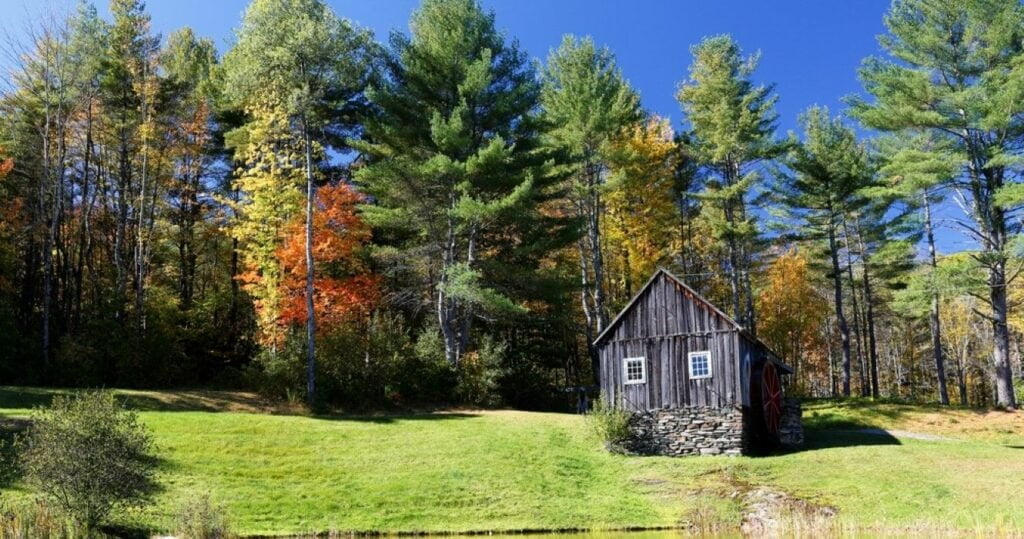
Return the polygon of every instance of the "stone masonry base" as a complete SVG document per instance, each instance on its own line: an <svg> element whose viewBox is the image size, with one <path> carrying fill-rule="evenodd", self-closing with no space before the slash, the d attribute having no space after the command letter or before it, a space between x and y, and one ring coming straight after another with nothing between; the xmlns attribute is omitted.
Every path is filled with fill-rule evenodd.
<svg viewBox="0 0 1024 539"><path fill-rule="evenodd" d="M734 408L685 407L635 412L630 421L631 439L625 444L632 453L673 456L698 455L741 455L744 443L743 415L741 410Z"/></svg>

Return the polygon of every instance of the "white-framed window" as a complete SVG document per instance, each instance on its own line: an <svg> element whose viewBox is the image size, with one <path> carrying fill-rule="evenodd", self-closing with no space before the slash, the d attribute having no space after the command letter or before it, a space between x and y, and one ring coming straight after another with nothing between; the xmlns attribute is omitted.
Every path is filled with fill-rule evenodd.
<svg viewBox="0 0 1024 539"><path fill-rule="evenodd" d="M623 359L624 384L642 384L646 383L646 361L645 357L629 357Z"/></svg>
<svg viewBox="0 0 1024 539"><path fill-rule="evenodd" d="M710 351L696 351L688 353L688 359L690 379L696 379L711 378L712 372L710 356Z"/></svg>

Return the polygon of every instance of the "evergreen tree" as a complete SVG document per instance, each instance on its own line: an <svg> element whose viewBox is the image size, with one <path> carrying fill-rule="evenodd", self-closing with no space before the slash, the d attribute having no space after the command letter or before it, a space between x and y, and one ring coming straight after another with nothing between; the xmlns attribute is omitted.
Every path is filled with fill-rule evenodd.
<svg viewBox="0 0 1024 539"><path fill-rule="evenodd" d="M513 317L528 310L518 291L541 286L540 260L551 249L563 244L568 231L562 219L541 212L542 205L556 195L549 154L539 146L539 124L534 114L540 95L535 73L517 42L507 42L495 28L494 15L484 12L476 0L426 0L411 18L411 37L393 33L382 79L369 93L375 113L365 120L366 139L356 146L366 154L366 166L357 171L356 178L375 202L365 207L365 217L390 246L378 254L397 253L402 277L418 304L432 304L448 362L456 368L470 347L474 320ZM417 296L426 289L429 297Z"/></svg>
<svg viewBox="0 0 1024 539"><path fill-rule="evenodd" d="M594 376L597 376L597 355L592 343L608 322L606 299L607 290L602 235L602 220L606 211L604 197L615 141L639 123L642 118L638 95L623 78L609 49L596 47L590 38L579 39L567 35L559 48L551 54L544 72L541 99L546 123L550 127L545 134L546 144L566 156L570 177L567 213L578 219L583 225L583 233L577 242L580 270L581 304L585 320L585 334Z"/></svg>
<svg viewBox="0 0 1024 539"><path fill-rule="evenodd" d="M116 271L116 315L124 323L129 279L135 292L136 308L135 315L140 327L144 325L143 303L146 271L145 254L146 218L154 213L144 205L150 199L147 190L151 188L146 146L149 142L147 125L151 120L153 99L156 90L152 84L156 74L156 59L160 38L150 33L150 19L141 0L112 0L110 8L113 18L107 43L101 85L105 109L110 122L109 139L105 143L115 152L116 162L113 174L116 179L116 225L113 249L114 266Z"/></svg>
<svg viewBox="0 0 1024 539"><path fill-rule="evenodd" d="M197 264L200 248L197 244L197 229L202 226L210 198L206 183L212 171L216 154L212 108L216 90L213 73L217 66L216 52L212 40L197 38L189 27L171 34L160 62L166 75L172 120L168 124L173 185L169 191L170 204L177 207L170 218L177 228L176 241L178 256L178 287L179 307L185 311L191 309L194 299Z"/></svg>
<svg viewBox="0 0 1024 539"><path fill-rule="evenodd" d="M879 171L884 181L870 196L879 197L890 197L903 203L909 211L918 211L928 251L929 279L931 283L929 318L933 358L936 368L940 404L949 404L940 314L942 300L940 288L935 282L935 274L938 270L938 256L935 242L933 209L944 200L944 190L962 164L956 161L958 154L949 144L949 140L926 132L914 134L897 135L880 138L877 143L882 163Z"/></svg>
<svg viewBox="0 0 1024 539"><path fill-rule="evenodd" d="M750 275L755 253L758 231L754 217L748 210L748 199L761 180L756 167L762 162L779 156L785 149L774 137L777 114L773 111L777 99L772 86L755 84L750 78L758 64L758 55L744 58L737 43L728 35L709 37L691 49L694 61L690 68L689 78L681 83L677 96L689 126L687 150L706 175L706 188L701 194L712 229L717 239L725 243L728 255L726 267L729 274L734 317L753 332L756 328Z"/></svg>
<svg viewBox="0 0 1024 539"><path fill-rule="evenodd" d="M1024 197L1024 185L1020 181L1021 150L1024 139L1024 121L1015 105L1024 98L1024 8L1019 3L996 0L896 0L885 18L888 33L879 39L891 58L868 58L859 73L872 100L852 99L853 113L867 126L885 131L902 132L927 131L950 144L963 164L949 183L969 220L959 222L963 231L980 245L974 259L988 271L989 318L993 332L997 398L999 406L1016 408L1010 361L1007 290L1012 278L1006 268L1012 240L1021 231L1019 222L1013 218Z"/></svg>
<svg viewBox="0 0 1024 539"><path fill-rule="evenodd" d="M827 272L832 281L836 322L841 337L842 391L844 396L850 396L851 372L851 348L849 323L844 308L843 284L843 268L840 262L843 220L854 204L855 194L864 186L868 163L866 148L857 142L855 133L836 119L830 118L827 109L814 107L803 114L800 120L804 130L804 141L790 150L784 162L793 174L779 174L775 192L799 228L795 238L810 242L825 242L824 248L829 260Z"/></svg>

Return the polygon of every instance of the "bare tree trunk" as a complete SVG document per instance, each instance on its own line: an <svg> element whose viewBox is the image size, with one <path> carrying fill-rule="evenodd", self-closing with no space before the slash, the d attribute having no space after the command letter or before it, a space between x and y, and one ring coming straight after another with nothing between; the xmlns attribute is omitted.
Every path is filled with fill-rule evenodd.
<svg viewBox="0 0 1024 539"><path fill-rule="evenodd" d="M588 234L593 261L594 281L594 305L597 325L595 333L600 334L607 323L607 315L605 301L604 282L604 272L603 255L601 242L600 219L602 208L602 202L598 189L599 173L595 171L592 186L592 205L588 223Z"/></svg>
<svg viewBox="0 0 1024 539"><path fill-rule="evenodd" d="M1007 409L1016 409L1016 400L1013 388L1009 354L1009 334L1007 318L1007 298L1005 268L1005 262L1001 260L992 264L989 277L990 297L992 309L992 323L994 339L993 355L995 370L996 400L998 405Z"/></svg>
<svg viewBox="0 0 1024 539"><path fill-rule="evenodd" d="M940 404L949 405L949 400L941 339L941 326L939 313L940 301L940 296L933 283L933 291L929 316L932 347L937 376ZM930 203L926 192L922 196L925 213L925 225L929 254L929 260L933 274L937 271L937 256L934 237ZM961 400L965 399L965 395L961 394Z"/></svg>
<svg viewBox="0 0 1024 539"><path fill-rule="evenodd" d="M865 258L864 269L864 285L863 290L866 307L866 318L868 346L868 356L870 375L870 381L871 397L878 398L880 394L877 347L875 327L874 300L871 289L871 284L869 268Z"/></svg>
<svg viewBox="0 0 1024 539"><path fill-rule="evenodd" d="M869 395L869 390L866 375L866 368L864 355L863 336L863 328L861 312L859 304L856 284L853 269L853 262L852 249L849 226L847 221L844 217L843 222L843 236L846 249L847 271L850 287L850 295L851 305L854 316L854 324L856 335L856 348L858 369L861 385L861 396L865 396Z"/></svg>
<svg viewBox="0 0 1024 539"><path fill-rule="evenodd" d="M42 249L43 259L43 276L41 346L43 372L47 372L49 368L53 268L52 254L53 250L54 230L56 223L56 216L48 213L47 202L50 197L50 191L53 181L53 167L51 143L53 120L48 95L44 107L44 124L42 132L42 176L39 189L39 212L41 216L45 215L46 233ZM56 202L51 203L55 209Z"/></svg>
<svg viewBox="0 0 1024 539"><path fill-rule="evenodd" d="M601 202L599 190L600 172L597 165L589 164L584 167L582 181L584 192L576 202L578 212L585 222L586 229L584 236L577 241L580 259L581 281L581 305L585 320L585 333L593 378L595 383L599 383L599 369L597 352L593 340L603 331L607 321L604 288L605 284L600 225Z"/></svg>
<svg viewBox="0 0 1024 539"><path fill-rule="evenodd" d="M831 327L832 321L828 320L826 324L829 337L827 341L828 353L829 376L831 385L831 396L835 398L838 394L838 377L836 371L834 354L831 337L832 333Z"/></svg>
<svg viewBox="0 0 1024 539"><path fill-rule="evenodd" d="M880 393L879 384L878 358L875 326L874 299L872 294L870 260L860 227L858 219L855 223L855 229L861 254L863 275L863 292L866 309L866 325L868 345L868 366L870 370L870 382L871 394L872 398L878 398Z"/></svg>
<svg viewBox="0 0 1024 539"><path fill-rule="evenodd" d="M121 125L119 127L119 138L117 204L117 224L115 232L114 259L116 274L116 319L123 324L125 317L125 306L127 291L127 270L125 256L125 244L128 240L128 231L127 227L128 215L128 197L131 186L131 178L127 128L125 126L125 113L122 109Z"/></svg>
<svg viewBox="0 0 1024 539"><path fill-rule="evenodd" d="M456 224L453 216L449 213L447 224L446 238L442 254L442 265L437 290L437 316L445 348L446 359L453 368L458 368L461 358L459 353L458 336L455 328L457 309L456 302L447 294L447 287L450 277L449 271L455 263L456 249ZM454 207L456 202L454 192L451 192L449 201L450 207Z"/></svg>
<svg viewBox="0 0 1024 539"><path fill-rule="evenodd" d="M464 306L461 318L458 345L458 355L460 358L468 352L470 344L470 335L472 327L472 320L473 316L469 306ZM477 224L470 227L469 236L467 244L467 267L471 268L475 262L476 250Z"/></svg>
<svg viewBox="0 0 1024 539"><path fill-rule="evenodd" d="M306 327L307 339L307 399L310 406L315 405L316 391L315 335L316 325L314 303L313 217L314 205L314 183L312 149L308 124L304 115L301 119L305 154L306 181L307 179L305 238L305 254L307 270L306 281L306 299L307 321Z"/></svg>
<svg viewBox="0 0 1024 539"><path fill-rule="evenodd" d="M145 229L146 201L148 181L148 162L149 152L147 135L144 127L142 138L142 146L141 150L142 158L140 181L138 213L136 236L136 244L134 257L135 305L135 315L139 328L145 331L146 327L146 322L144 302L145 256ZM142 122L144 126L148 121L147 95L143 92L142 99ZM145 86L145 73L143 86Z"/></svg>
<svg viewBox="0 0 1024 539"><path fill-rule="evenodd" d="M739 262L739 254L736 240L730 231L729 238L727 242L728 255L730 268L730 289L733 306L733 316L736 321L742 325L744 324L743 311L741 305L741 280ZM732 211L728 210L725 212L727 221L733 223Z"/></svg>
<svg viewBox="0 0 1024 539"><path fill-rule="evenodd" d="M956 369L959 397L961 405L966 406L968 405L968 401L966 377L965 371L967 362L969 358L971 347L969 341L960 351L957 361Z"/></svg>
<svg viewBox="0 0 1024 539"><path fill-rule="evenodd" d="M834 294L834 305L836 313L837 326L839 330L841 339L842 367L842 392L844 397L849 397L851 393L850 388L850 362L851 358L849 329L843 312L842 289L842 273L839 262L838 247L835 236L835 225L834 220L829 224L829 244L832 267Z"/></svg>
<svg viewBox="0 0 1024 539"><path fill-rule="evenodd" d="M746 300L746 314L745 312L746 328L751 334L756 336L757 332L756 318L754 304L754 299L751 278L751 272L752 262L750 258L749 249L743 249L744 268L743 275L743 284Z"/></svg>

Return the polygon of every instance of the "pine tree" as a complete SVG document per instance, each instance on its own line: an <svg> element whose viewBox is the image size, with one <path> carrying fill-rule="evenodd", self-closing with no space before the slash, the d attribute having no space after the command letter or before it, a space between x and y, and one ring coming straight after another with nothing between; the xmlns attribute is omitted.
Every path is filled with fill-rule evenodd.
<svg viewBox="0 0 1024 539"><path fill-rule="evenodd" d="M143 310L146 264L145 259L146 220L153 212L145 207L151 185L147 159L150 153L147 147L155 91L154 84L159 37L150 34L150 19L141 0L113 0L110 8L113 15L104 61L101 85L105 110L110 121L109 140L105 141L117 157L113 173L116 179L116 225L113 249L114 266L116 271L116 310L118 319L124 324L130 278L135 293L136 319L141 327L145 324Z"/></svg>
<svg viewBox="0 0 1024 539"><path fill-rule="evenodd" d="M540 207L554 196L555 171L551 168L549 153L539 146L538 122L534 115L540 93L534 70L516 42L507 42L495 27L494 15L484 12L476 0L426 0L411 18L411 37L393 34L383 76L369 94L376 113L365 119L366 139L357 146L366 155L366 166L357 171L356 178L374 202L365 207L365 218L389 246L377 252L383 259L391 252L401 265L389 269L401 275L406 292L420 305L432 305L449 363L456 368L470 347L474 321L516 316L528 310L516 291L538 286L542 279L539 264L545 254L565 241L566 225L559 217L543 214Z"/></svg>
<svg viewBox="0 0 1024 539"><path fill-rule="evenodd" d="M615 141L640 123L642 117L638 96L621 74L609 49L596 47L590 38L579 39L567 35L559 48L551 54L544 72L541 99L545 121L550 128L545 134L545 144L566 155L570 175L569 195L567 213L583 223L583 233L577 242L580 270L581 304L585 320L585 334L594 376L597 377L597 354L591 343L605 327L609 315L606 303L606 281L602 234L602 220L606 211L604 197Z"/></svg>
<svg viewBox="0 0 1024 539"><path fill-rule="evenodd" d="M962 164L956 161L958 154L949 144L948 139L937 138L928 132L922 133L890 136L879 139L878 146L882 163L879 171L883 178L882 184L870 195L877 197L892 197L906 206L908 211L919 211L923 235L926 240L932 285L929 313L929 328L931 333L933 358L936 368L940 404L949 404L940 313L942 299L940 289L934 282L934 276L938 269L938 256L935 241L933 209L945 199L944 191Z"/></svg>
<svg viewBox="0 0 1024 539"><path fill-rule="evenodd" d="M777 99L770 85L755 85L751 78L759 59L757 55L744 58L737 43L728 35L709 37L691 49L694 61L690 68L689 78L681 83L677 96L689 127L686 149L706 174L706 187L700 195L706 208L705 214L716 237L726 245L728 260L726 266L729 274L734 317L752 331L756 329L750 273L755 256L755 242L758 232L754 216L748 210L748 199L752 191L756 191L761 180L757 168L761 163L779 156L785 149L774 137L777 114L773 111Z"/></svg>
<svg viewBox="0 0 1024 539"><path fill-rule="evenodd" d="M1016 408L1010 361L1007 288L1011 281L1007 268L1011 241L1020 231L1020 223L1013 218L1024 197L1024 187L1020 180L1021 150L1024 139L1024 120L1017 110L1024 94L1024 9L1020 3L995 0L896 0L885 18L888 33L879 39L891 58L868 58L859 73L872 100L852 99L853 113L868 127L885 131L914 133L922 130L948 142L963 164L949 183L969 220L957 222L963 231L981 246L974 259L988 271L989 320L992 328L998 405L1008 408Z"/></svg>
<svg viewBox="0 0 1024 539"><path fill-rule="evenodd" d="M828 109L812 107L800 119L804 132L804 141L790 150L784 161L793 174L780 174L775 190L788 212L799 228L796 238L806 242L825 242L824 248L830 262L827 272L833 283L834 307L837 327L840 333L842 359L842 394L850 397L851 371L851 348L849 323L844 308L843 284L843 268L840 261L843 220L855 204L855 195L865 184L868 164L867 149L857 141L855 133L838 119L829 118Z"/></svg>
<svg viewBox="0 0 1024 539"><path fill-rule="evenodd" d="M197 228L201 227L209 196L205 191L204 180L208 180L215 156L213 110L215 95L214 71L217 67L216 52L212 40L197 38L190 28L186 28L172 34L162 55L161 64L166 74L169 100L173 101L169 113L174 121L168 122L169 156L172 162L173 185L169 191L172 206L177 206L171 218L177 229L176 240L178 255L178 287L179 307L186 312L192 307L195 291L197 262L200 249L196 241Z"/></svg>

